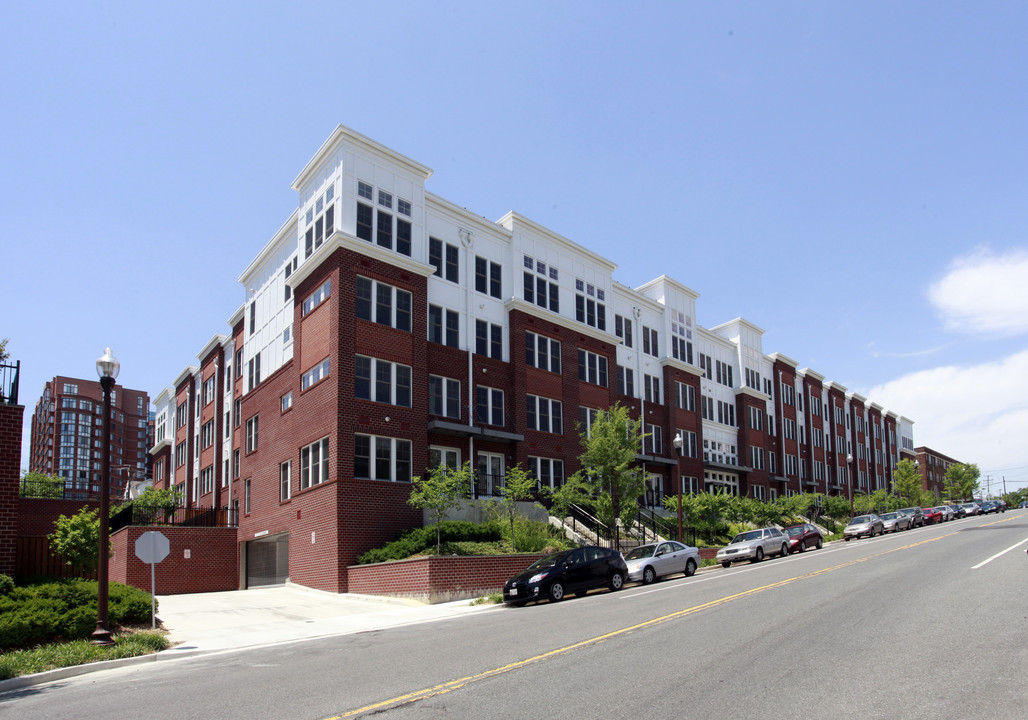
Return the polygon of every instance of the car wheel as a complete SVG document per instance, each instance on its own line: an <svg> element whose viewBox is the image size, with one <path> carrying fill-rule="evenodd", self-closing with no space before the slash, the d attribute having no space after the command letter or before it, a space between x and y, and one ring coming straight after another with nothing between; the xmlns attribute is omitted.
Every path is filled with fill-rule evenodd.
<svg viewBox="0 0 1028 720"><path fill-rule="evenodd" d="M723 567L723 568L727 569L730 568L731 564L731 562L723 562L721 563Z"/></svg>
<svg viewBox="0 0 1028 720"><path fill-rule="evenodd" d="M804 552L806 548L806 544L805 541L799 543L798 550L800 553Z"/></svg>
<svg viewBox="0 0 1028 720"><path fill-rule="evenodd" d="M608 586L611 591L617 591L623 588L624 581L624 577L620 571L615 571L611 576L608 583Z"/></svg>
<svg viewBox="0 0 1028 720"><path fill-rule="evenodd" d="M764 552L762 548L758 546L754 557L753 562L759 562L763 560L764 556Z"/></svg>
<svg viewBox="0 0 1028 720"><path fill-rule="evenodd" d="M696 571L696 564L694 560L690 558L686 563L686 567L684 573L687 578L694 575Z"/></svg>
<svg viewBox="0 0 1028 720"><path fill-rule="evenodd" d="M788 544L784 543L781 547L781 554L780 552L781 557L786 557L789 553L789 549Z"/></svg>
<svg viewBox="0 0 1028 720"><path fill-rule="evenodd" d="M565 594L565 589L563 584L560 580L556 580L551 585L549 589L548 595L550 602L558 602L564 598Z"/></svg>
<svg viewBox="0 0 1028 720"><path fill-rule="evenodd" d="M822 549L823 545L823 541L822 537L819 536L817 539L816 546L817 549Z"/></svg>
<svg viewBox="0 0 1028 720"><path fill-rule="evenodd" d="M642 577L642 582L645 586L654 582L656 578L655 572L651 566L646 566L644 570Z"/></svg>

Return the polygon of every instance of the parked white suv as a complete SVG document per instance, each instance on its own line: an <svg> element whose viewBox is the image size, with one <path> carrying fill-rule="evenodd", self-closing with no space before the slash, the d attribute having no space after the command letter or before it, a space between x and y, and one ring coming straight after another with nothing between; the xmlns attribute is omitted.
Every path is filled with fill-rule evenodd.
<svg viewBox="0 0 1028 720"><path fill-rule="evenodd" d="M789 554L789 538L776 527L769 527L740 533L735 537L729 545L719 550L716 557L717 561L727 568L734 562L744 560L759 562L766 556L776 555L785 556Z"/></svg>

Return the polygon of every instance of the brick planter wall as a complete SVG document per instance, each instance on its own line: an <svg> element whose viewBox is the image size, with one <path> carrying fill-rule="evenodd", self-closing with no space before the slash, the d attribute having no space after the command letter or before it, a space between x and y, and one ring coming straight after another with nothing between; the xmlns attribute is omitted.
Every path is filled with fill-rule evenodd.
<svg viewBox="0 0 1028 720"><path fill-rule="evenodd" d="M0 404L0 573L14 576L17 531L18 525L18 490L20 474L22 430L24 407L19 405Z"/></svg>
<svg viewBox="0 0 1028 720"><path fill-rule="evenodd" d="M431 604L478 597L501 591L506 580L523 570L542 556L541 553L505 556L441 557L426 557L366 565L350 566L347 570L349 592L363 594L410 598Z"/></svg>
<svg viewBox="0 0 1028 720"><path fill-rule="evenodd" d="M109 564L109 579L150 591L151 576L150 565L139 560L135 554L135 541L148 530L158 530L168 538L170 543L169 555L155 566L156 594L163 595L234 590L240 589L237 535L235 528L205 528L165 526L149 527L131 526L118 531L111 535L112 555ZM190 557L185 557L187 549Z"/></svg>

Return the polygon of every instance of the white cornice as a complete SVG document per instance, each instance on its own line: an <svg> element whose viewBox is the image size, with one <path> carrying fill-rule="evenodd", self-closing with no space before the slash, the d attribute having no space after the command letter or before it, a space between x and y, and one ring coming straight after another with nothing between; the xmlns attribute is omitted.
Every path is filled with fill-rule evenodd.
<svg viewBox="0 0 1028 720"><path fill-rule="evenodd" d="M762 336L765 334L765 330L751 322L741 317L738 317L711 328L712 331L716 331L737 324L745 328Z"/></svg>
<svg viewBox="0 0 1028 720"><path fill-rule="evenodd" d="M166 404L175 396L175 389L171 387L166 387L160 391L153 401L152 405L158 406L162 404Z"/></svg>
<svg viewBox="0 0 1028 720"><path fill-rule="evenodd" d="M663 305L657 301L643 295L634 289L618 282L614 280L612 288L612 292L617 294L623 296L625 300L632 304L647 306L651 310L656 314L662 315L665 309Z"/></svg>
<svg viewBox="0 0 1028 720"><path fill-rule="evenodd" d="M505 309L509 312L513 310L519 310L524 313L560 325L573 331L616 346L621 340L614 335L571 320L549 310L526 302L518 297L513 297L505 302Z"/></svg>
<svg viewBox="0 0 1028 720"><path fill-rule="evenodd" d="M223 345L229 338L229 336L222 334L217 334L201 349L196 358L202 362L212 350Z"/></svg>
<svg viewBox="0 0 1028 720"><path fill-rule="evenodd" d="M179 386L188 378L192 377L199 368L196 366L187 366L175 379L173 382L176 394Z"/></svg>
<svg viewBox="0 0 1028 720"><path fill-rule="evenodd" d="M854 392L850 392L845 396L852 402L857 402L861 404L866 403L867 399L866 397Z"/></svg>
<svg viewBox="0 0 1028 720"><path fill-rule="evenodd" d="M776 352L768 356L774 362L781 361L781 362L790 366L794 369L798 367L798 362L781 353Z"/></svg>
<svg viewBox="0 0 1028 720"><path fill-rule="evenodd" d="M148 451L150 455L155 455L165 448L170 446L171 444L170 440L167 437L159 442Z"/></svg>
<svg viewBox="0 0 1028 720"><path fill-rule="evenodd" d="M847 388L834 381L828 381L824 383L825 387L830 390L835 390L845 395L847 391Z"/></svg>
<svg viewBox="0 0 1028 720"><path fill-rule="evenodd" d="M240 305L230 318L228 320L228 326L234 330L236 324L240 322L244 319L245 313L245 303Z"/></svg>
<svg viewBox="0 0 1028 720"><path fill-rule="evenodd" d="M425 264L337 230L285 282L294 289L300 284L316 269L338 249L348 249L371 258L425 277L433 275L435 271L434 266Z"/></svg>
<svg viewBox="0 0 1028 720"><path fill-rule="evenodd" d="M811 378L823 384L825 376L809 368L804 368L798 372L800 375Z"/></svg>
<svg viewBox="0 0 1028 720"><path fill-rule="evenodd" d="M480 231L494 234L498 237L503 237L510 243L512 234L509 229L471 212L437 195L426 192L426 203L432 203L427 207L428 211L447 216L458 224L474 225Z"/></svg>
<svg viewBox="0 0 1028 720"><path fill-rule="evenodd" d="M701 326L696 326L695 333L703 335L704 340L720 345L724 348L734 353L738 353L738 346L734 342L714 333L710 330Z"/></svg>
<svg viewBox="0 0 1028 720"><path fill-rule="evenodd" d="M662 285L666 285L672 289L689 297L694 301L700 297L700 294L671 277L665 274L651 280L635 289L641 293L652 287Z"/></svg>
<svg viewBox="0 0 1028 720"><path fill-rule="evenodd" d="M240 275L237 281L245 286L248 280L273 253L281 246L283 241L289 241L295 246L297 239L297 225L299 218L299 209L296 209L268 242L261 251Z"/></svg>
<svg viewBox="0 0 1028 720"><path fill-rule="evenodd" d="M756 399L761 400L766 402L769 398L769 396L759 390L758 391L745 385L736 390L736 395L743 394L747 395Z"/></svg>
<svg viewBox="0 0 1028 720"><path fill-rule="evenodd" d="M669 367L683 371L699 377L703 377L704 371L679 360L673 357L666 357L660 360L661 366Z"/></svg>
<svg viewBox="0 0 1028 720"><path fill-rule="evenodd" d="M382 157L424 180L428 179L433 173L431 169L351 129L340 124L327 139L295 179L291 186L294 191L299 191L310 179L315 170L343 144L347 143L356 146L365 151Z"/></svg>
<svg viewBox="0 0 1028 720"><path fill-rule="evenodd" d="M602 266L611 273L617 268L616 264L604 257L545 227L511 210L496 222L500 225L509 229L513 235L516 226L520 225L533 232L564 247L569 252L583 256L595 263Z"/></svg>

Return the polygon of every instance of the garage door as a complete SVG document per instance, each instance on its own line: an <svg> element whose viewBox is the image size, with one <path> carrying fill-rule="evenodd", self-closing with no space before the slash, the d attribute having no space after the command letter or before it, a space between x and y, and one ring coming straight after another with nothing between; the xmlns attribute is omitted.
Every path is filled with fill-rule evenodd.
<svg viewBox="0 0 1028 720"><path fill-rule="evenodd" d="M246 571L248 588L284 584L288 578L288 535L248 541L246 551Z"/></svg>

